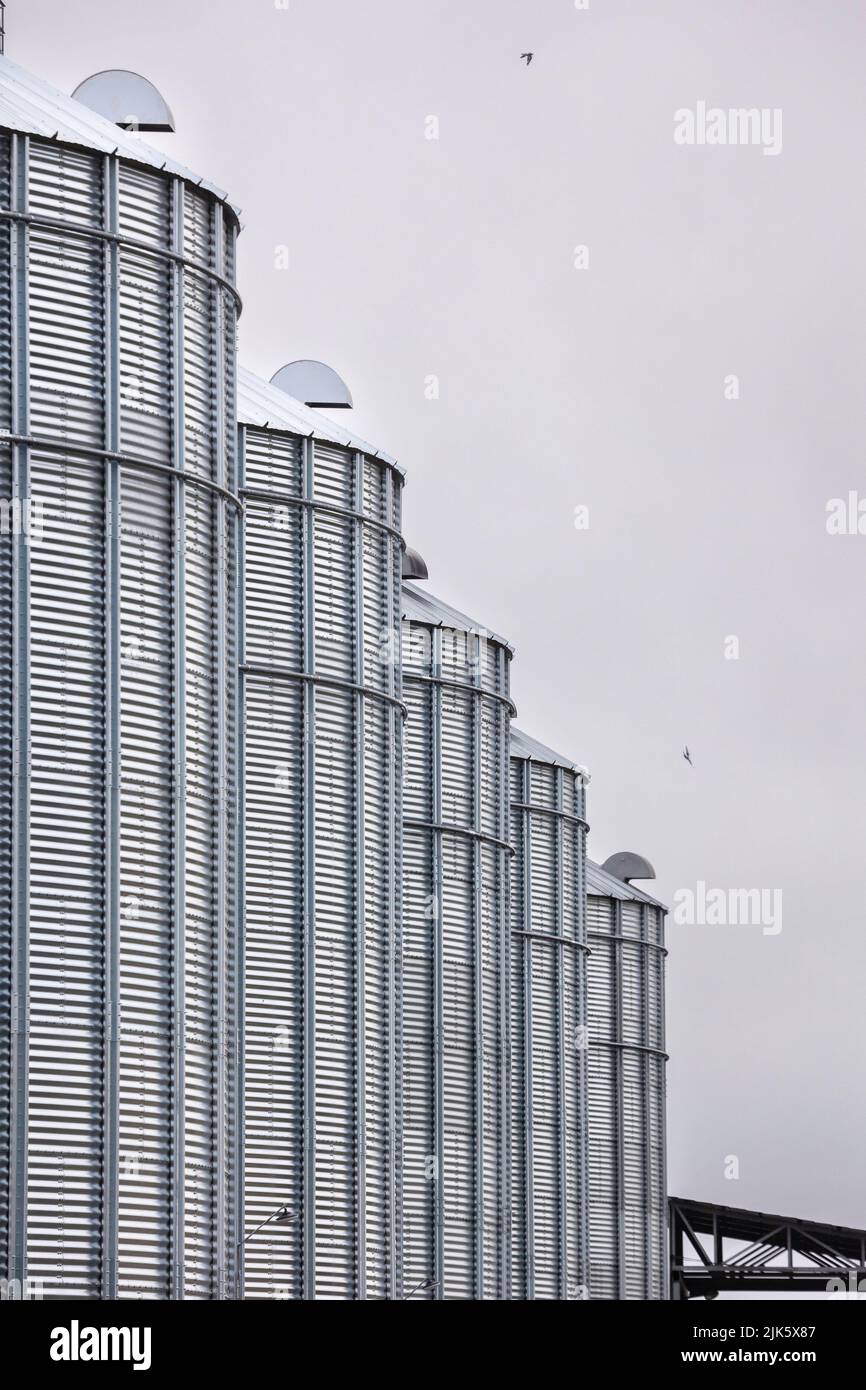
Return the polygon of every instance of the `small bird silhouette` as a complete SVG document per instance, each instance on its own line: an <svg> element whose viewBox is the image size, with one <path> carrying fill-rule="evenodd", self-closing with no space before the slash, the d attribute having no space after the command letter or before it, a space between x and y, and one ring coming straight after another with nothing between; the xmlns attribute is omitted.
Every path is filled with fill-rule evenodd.
<svg viewBox="0 0 866 1390"><path fill-rule="evenodd" d="M683 756L686 761L693 767L694 766L687 744L683 751Z"/></svg>
<svg viewBox="0 0 866 1390"><path fill-rule="evenodd" d="M527 68L533 60L534 55L532 52L528 52L520 54L521 60L525 60Z"/></svg>

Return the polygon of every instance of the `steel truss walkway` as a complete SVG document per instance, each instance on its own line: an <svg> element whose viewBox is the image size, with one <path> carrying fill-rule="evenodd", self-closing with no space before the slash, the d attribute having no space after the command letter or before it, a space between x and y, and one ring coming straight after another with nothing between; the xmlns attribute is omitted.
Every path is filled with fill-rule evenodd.
<svg viewBox="0 0 866 1390"><path fill-rule="evenodd" d="M866 1231L672 1197L668 1199L672 1299L713 1298L721 1292L758 1292L827 1291L830 1280L841 1280L846 1291L856 1291L859 1283L866 1294Z"/></svg>

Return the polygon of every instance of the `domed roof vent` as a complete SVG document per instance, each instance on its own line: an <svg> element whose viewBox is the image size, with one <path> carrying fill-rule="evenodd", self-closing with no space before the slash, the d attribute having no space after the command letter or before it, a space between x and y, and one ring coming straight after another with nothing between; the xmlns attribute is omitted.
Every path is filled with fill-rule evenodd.
<svg viewBox="0 0 866 1390"><path fill-rule="evenodd" d="M623 882L629 883L634 879L655 879L656 875L653 867L647 859L637 854L630 852L619 852L609 857L601 867L607 873Z"/></svg>
<svg viewBox="0 0 866 1390"><path fill-rule="evenodd" d="M278 370L270 379L271 384L312 408L351 408L353 404L351 393L345 382L334 369L317 360L301 359L287 364Z"/></svg>
<svg viewBox="0 0 866 1390"><path fill-rule="evenodd" d="M155 86L140 74L127 70L105 70L89 77L80 83L73 92L73 98L115 124L125 129L155 132L172 132L176 129L172 112Z"/></svg>
<svg viewBox="0 0 866 1390"><path fill-rule="evenodd" d="M402 563L402 580L426 580L429 576L426 564L419 552L407 546L403 554Z"/></svg>

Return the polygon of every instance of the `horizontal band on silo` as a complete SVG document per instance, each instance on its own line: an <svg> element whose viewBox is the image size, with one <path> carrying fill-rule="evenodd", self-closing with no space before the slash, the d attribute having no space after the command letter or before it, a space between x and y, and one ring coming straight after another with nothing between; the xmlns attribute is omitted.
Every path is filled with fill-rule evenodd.
<svg viewBox="0 0 866 1390"><path fill-rule="evenodd" d="M400 699L376 688L351 682L337 677L332 677L262 664L244 664L239 667L241 674L264 678L271 678L287 682L301 682L365 696L398 709L405 720L408 713L406 706Z"/></svg>
<svg viewBox="0 0 866 1390"><path fill-rule="evenodd" d="M285 506L295 506L334 515L361 523L362 526L381 531L391 536L400 542L402 549L406 548L400 529L366 513L346 508L335 504L324 502L319 499L261 489L252 489L244 487L241 491L241 498L274 503ZM395 469L398 477L403 476Z"/></svg>
<svg viewBox="0 0 866 1390"><path fill-rule="evenodd" d="M141 252L149 257L177 265L210 280L224 289L234 298L238 313L242 311L242 300L236 286L222 275L205 264L176 251L95 225L79 224L26 212L0 208L0 221L22 223L29 227L62 232L71 236L113 244L122 248Z"/></svg>
<svg viewBox="0 0 866 1390"><path fill-rule="evenodd" d="M592 954L590 948L582 942L573 939L559 934L537 931L524 930L516 928L512 928L510 933L514 936L564 945L581 952L586 955Z"/></svg>
<svg viewBox="0 0 866 1390"><path fill-rule="evenodd" d="M588 938L600 941L618 941L645 949L655 950L665 956L669 954L668 949L660 943L641 939L640 937L594 931L587 932Z"/></svg>
<svg viewBox="0 0 866 1390"><path fill-rule="evenodd" d="M239 496L208 479L181 469L122 452L94 448L86 444L30 435L20 435L0 432L0 447L6 445L30 448L39 452L51 452L61 454L68 460L101 463L108 462L178 480L191 487L206 491L233 505L239 512L243 512L243 504Z"/></svg>
<svg viewBox="0 0 866 1390"><path fill-rule="evenodd" d="M512 808L526 811L543 815L571 823L586 831L590 829L589 823L583 817L554 808L535 803L512 801Z"/></svg>
<svg viewBox="0 0 866 1390"><path fill-rule="evenodd" d="M589 1047L602 1047L632 1051L658 1057L665 1061L669 1060L669 1054L662 1049L644 1044L614 1040L593 1038L590 1036Z"/></svg>
<svg viewBox="0 0 866 1390"><path fill-rule="evenodd" d="M431 830L472 841L477 841L490 845L503 851L509 856L515 853L509 842L500 839L485 832L445 822L435 822L412 818L405 818L403 823L406 828L413 829Z"/></svg>
<svg viewBox="0 0 866 1390"><path fill-rule="evenodd" d="M482 700L488 700L502 704L514 718L517 713L517 709L511 697L467 682L456 681L451 678L421 674L413 671L404 670L403 677L405 684L417 683L438 686L465 692L480 696ZM420 621L412 620L414 626L424 626Z"/></svg>

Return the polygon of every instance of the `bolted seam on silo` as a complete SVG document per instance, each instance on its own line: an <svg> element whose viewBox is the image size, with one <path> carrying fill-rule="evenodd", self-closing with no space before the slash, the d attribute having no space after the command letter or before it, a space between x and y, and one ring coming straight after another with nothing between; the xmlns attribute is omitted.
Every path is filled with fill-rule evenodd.
<svg viewBox="0 0 866 1390"><path fill-rule="evenodd" d="M401 472L278 390L242 372L240 409L245 525L242 573L243 637L241 654L244 780L243 835L245 1164L244 1227L247 1234L283 1202L297 1219L287 1230L256 1234L244 1247L243 1289L245 1297L394 1299L400 1290L399 1093L400 794L403 707L400 692L399 619Z"/></svg>
<svg viewBox="0 0 866 1390"><path fill-rule="evenodd" d="M230 836L235 783L232 699L223 686L234 657L229 593L234 583L234 434L224 427L233 407L235 215L148 149L3 60L0 69L8 126L0 136L6 174L0 223L6 247L0 335L14 390L2 404L0 459L11 498L43 505L40 533L0 537L4 586L12 599L0 666L13 737L2 751L13 775L3 814L12 859L4 866L1 994L9 1002L8 1059L0 1101L10 1133L10 1186L3 1195L2 1263L11 1278L41 1280L45 1293L69 1297L222 1297L233 1282L234 1238L224 1186L236 1167L235 1031L227 960L234 930Z"/></svg>

